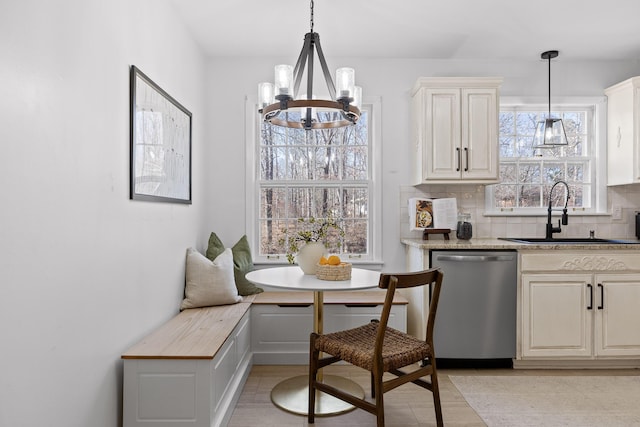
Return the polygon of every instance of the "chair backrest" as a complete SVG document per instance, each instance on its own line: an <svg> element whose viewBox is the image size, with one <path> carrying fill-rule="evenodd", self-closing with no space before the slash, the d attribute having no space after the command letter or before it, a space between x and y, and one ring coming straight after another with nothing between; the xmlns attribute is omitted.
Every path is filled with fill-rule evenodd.
<svg viewBox="0 0 640 427"><path fill-rule="evenodd" d="M387 289L387 292L380 321L383 328L386 328L389 316L392 306L393 297L396 289L408 288L428 285L432 284L431 293L431 298L425 338L426 342L433 346L433 333L436 314L444 273L438 268L431 269L417 272L392 274L388 273L381 273L378 287L382 289Z"/></svg>

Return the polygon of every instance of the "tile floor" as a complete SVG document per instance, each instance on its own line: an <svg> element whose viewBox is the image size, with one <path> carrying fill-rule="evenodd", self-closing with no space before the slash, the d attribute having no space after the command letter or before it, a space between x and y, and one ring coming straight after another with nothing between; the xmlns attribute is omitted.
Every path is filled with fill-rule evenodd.
<svg viewBox="0 0 640 427"><path fill-rule="evenodd" d="M270 399L271 389L282 380L297 375L307 375L306 366L300 365L290 366L254 365L229 424L229 427L295 427L308 426L306 416L291 414L274 406ZM468 369L461 370L441 369L439 373L441 400L445 425L453 427L480 427L486 425L468 404L449 379L448 375L623 375L639 375L638 370L538 370L484 369L480 370ZM432 396L430 392L412 384L407 384L385 394L386 427L420 427L435 426ZM342 415L326 417L316 417L315 426L339 426L360 427L376 425L375 416L359 409ZM325 374L341 375L350 378L362 386L369 396L369 374L362 370L348 365L338 365L325 368Z"/></svg>

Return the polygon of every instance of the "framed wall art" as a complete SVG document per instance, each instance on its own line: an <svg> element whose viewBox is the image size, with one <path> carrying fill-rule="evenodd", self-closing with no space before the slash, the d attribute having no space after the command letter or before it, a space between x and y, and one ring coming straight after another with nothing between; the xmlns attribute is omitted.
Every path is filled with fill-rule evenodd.
<svg viewBox="0 0 640 427"><path fill-rule="evenodd" d="M156 84L132 64L130 73L130 199L137 200L191 204L191 150L192 114L184 107Z"/></svg>

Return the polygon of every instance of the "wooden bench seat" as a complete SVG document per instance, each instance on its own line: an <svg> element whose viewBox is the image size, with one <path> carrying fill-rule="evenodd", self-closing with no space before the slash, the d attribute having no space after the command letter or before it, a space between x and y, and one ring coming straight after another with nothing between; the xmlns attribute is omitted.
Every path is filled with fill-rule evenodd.
<svg viewBox="0 0 640 427"><path fill-rule="evenodd" d="M122 359L213 359L235 327L252 305L300 306L313 305L313 292L287 291L277 292L266 292L245 297L243 302L237 304L184 310L173 318L122 354ZM324 292L324 305L342 305L367 307L384 303L385 291L373 291ZM396 293L394 304L407 305L409 300Z"/></svg>
<svg viewBox="0 0 640 427"><path fill-rule="evenodd" d="M242 302L237 304L184 310L127 351L122 355L122 359L213 359L244 315L250 309L251 303L247 302Z"/></svg>

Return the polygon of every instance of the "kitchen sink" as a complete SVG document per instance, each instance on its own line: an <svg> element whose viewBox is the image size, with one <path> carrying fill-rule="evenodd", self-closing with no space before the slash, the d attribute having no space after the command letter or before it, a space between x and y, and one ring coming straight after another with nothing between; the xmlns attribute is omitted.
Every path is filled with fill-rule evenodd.
<svg viewBox="0 0 640 427"><path fill-rule="evenodd" d="M544 238L530 238L522 237L520 238L500 238L498 239L503 240L520 243L541 244L640 244L640 241L627 240L621 239L584 238L554 238L550 239Z"/></svg>

